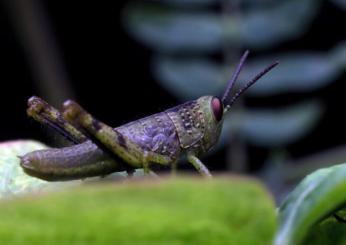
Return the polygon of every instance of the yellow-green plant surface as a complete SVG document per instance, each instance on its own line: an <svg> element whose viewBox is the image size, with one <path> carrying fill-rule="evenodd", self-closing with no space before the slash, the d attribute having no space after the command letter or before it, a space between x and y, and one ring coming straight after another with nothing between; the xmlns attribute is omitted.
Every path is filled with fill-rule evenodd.
<svg viewBox="0 0 346 245"><path fill-rule="evenodd" d="M103 184L72 187L62 191L46 192L0 200L0 238L1 244L51 244L193 244L271 244L274 236L276 224L275 206L270 196L260 183L251 179L235 177L218 177L211 181L186 177L153 181L139 181L114 184Z"/></svg>

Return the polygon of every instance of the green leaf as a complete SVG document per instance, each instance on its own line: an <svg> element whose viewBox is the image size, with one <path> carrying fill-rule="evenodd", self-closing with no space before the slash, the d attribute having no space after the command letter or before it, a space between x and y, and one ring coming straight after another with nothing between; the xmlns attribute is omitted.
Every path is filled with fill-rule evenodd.
<svg viewBox="0 0 346 245"><path fill-rule="evenodd" d="M243 84L269 64L276 60L280 60L280 64L271 71L249 90L250 94L258 96L265 96L274 95L286 92L305 92L320 88L334 81L340 74L343 68L339 65L341 61L337 61L336 59L331 59L330 55L326 55L315 53L301 53L281 54L274 55L266 58L249 61L244 68L244 70L240 75L239 84Z"/></svg>
<svg viewBox="0 0 346 245"><path fill-rule="evenodd" d="M154 7L148 4L131 4L126 8L124 21L128 31L136 38L152 48L164 51L176 51L203 50L212 51L217 49L221 46L224 35L222 20L219 15L207 12L194 12L188 13L183 11L179 12L174 11L167 8Z"/></svg>
<svg viewBox="0 0 346 245"><path fill-rule="evenodd" d="M195 99L201 96L208 94L212 95L217 94L224 89L226 79L222 71L222 67L216 63L205 59L196 58L194 59L177 59L166 56L158 56L153 60L154 73L159 83L165 88L171 92L183 101L186 100Z"/></svg>
<svg viewBox="0 0 346 245"><path fill-rule="evenodd" d="M276 237L275 244L281 245L290 244L301 244L304 240L311 229L313 229L314 225L341 207L346 201L346 164L342 164L319 170L306 177L289 195L279 209L279 230Z"/></svg>
<svg viewBox="0 0 346 245"><path fill-rule="evenodd" d="M192 178L177 178L165 180L147 182L143 181L117 185L93 185L71 188L63 192L56 192L38 196L34 198L22 198L0 203L0 235L2 244L52 244L149 244L241 244L268 244L272 242L276 226L275 206L272 199L268 193L258 181L242 177L224 178L215 177L212 181Z"/></svg>
<svg viewBox="0 0 346 245"><path fill-rule="evenodd" d="M224 48L225 43L242 45L251 48L263 48L268 47L286 40L296 38L303 33L318 9L320 1L312 0L292 0L273 5L266 8L254 8L245 13L230 15L226 18L222 18L221 14L210 11L194 11L174 10L166 7L148 4L131 4L125 9L124 22L126 28L133 37L156 50L167 52L178 52L182 53L191 52L211 52L218 51ZM292 18L293 11L296 15Z"/></svg>
<svg viewBox="0 0 346 245"><path fill-rule="evenodd" d="M268 8L258 8L257 10L248 12L243 14L241 19L237 22L239 26L239 33L241 44L246 47L257 48L267 48L286 40L297 38L305 32L311 21L316 14L321 1L317 0L292 0L290 1L282 1L278 4L274 5L276 7ZM292 13L294 13L294 18L292 18Z"/></svg>
<svg viewBox="0 0 346 245"><path fill-rule="evenodd" d="M311 101L278 110L270 109L252 109L242 112L231 111L230 116L225 119L222 132L221 141L233 136L232 134L237 133L249 143L260 146L272 146L276 147L289 144L303 137L314 127L315 127L321 116L323 109L321 104L317 101Z"/></svg>
<svg viewBox="0 0 346 245"><path fill-rule="evenodd" d="M335 47L332 51L330 57L330 59L338 65L340 70L345 70L346 66L346 40L344 40Z"/></svg>
<svg viewBox="0 0 346 245"><path fill-rule="evenodd" d="M326 55L315 53L277 54L270 57L253 59L249 59L240 75L237 86L238 88L243 85L267 66L277 60L281 63L267 74L246 93L257 96L268 96L288 92L303 92L315 90L327 85L335 80L346 66L346 49L344 45L339 45L328 54ZM154 59L153 64L155 77L161 85L183 100L195 99L202 95L211 94L217 95L222 93L226 86L228 80L234 70L235 64L231 67L226 67L206 59L198 58L182 59L165 56L159 56Z"/></svg>

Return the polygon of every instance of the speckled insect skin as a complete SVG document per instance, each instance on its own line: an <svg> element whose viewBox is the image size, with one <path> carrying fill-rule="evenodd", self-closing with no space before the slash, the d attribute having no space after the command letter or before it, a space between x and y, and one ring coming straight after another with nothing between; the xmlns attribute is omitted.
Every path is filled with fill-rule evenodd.
<svg viewBox="0 0 346 245"><path fill-rule="evenodd" d="M60 112L38 97L31 97L28 102L28 115L37 121L52 127L76 145L62 148L35 151L20 157L20 163L25 172L32 176L51 181L76 179L104 175L123 170L130 171L137 168L143 168L145 172L149 174L149 165L156 164L175 166L179 158L183 154L187 155L187 159L204 177L211 177L210 172L198 158L205 153L217 142L221 132L224 115L238 97L243 92L277 64L277 62L269 66L250 81L231 98L229 95L247 56L248 51L243 55L235 73L229 83L222 99L214 96L202 96L196 100L190 101L167 110L126 124L119 127L113 128L96 119L75 102L71 101L65 101L62 112Z"/></svg>

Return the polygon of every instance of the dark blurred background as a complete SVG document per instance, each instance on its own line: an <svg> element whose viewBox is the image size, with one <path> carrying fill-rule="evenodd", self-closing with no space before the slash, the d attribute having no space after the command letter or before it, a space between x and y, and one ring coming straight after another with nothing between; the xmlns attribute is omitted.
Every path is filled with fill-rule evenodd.
<svg viewBox="0 0 346 245"><path fill-rule="evenodd" d="M73 98L93 114L110 125L116 126L166 109L198 95L210 93L221 93L241 54L246 49L250 49L249 65L242 79L249 78L274 59L280 60L282 68L263 80L262 91L259 85L248 93L235 108L234 116L230 115L224 124L230 125L216 151L206 157L205 162L213 171L224 170L252 173L261 176L273 187L298 179L313 169L346 160L346 121L344 115L346 80L346 43L346 3L340 0L296 1L249 0L239 1L193 1L166 0L158 1L47 1L3 0L0 6L0 68L1 88L0 105L1 109L0 140L34 139L56 146L55 137L28 119L25 112L27 98L36 94L58 107L66 98ZM203 81L200 88L198 78L193 77L200 72L207 80L218 74L217 85ZM220 40L213 40L213 30L221 35ZM214 23L218 16L224 25L220 27ZM187 83L175 85L176 79ZM184 163L181 168L190 168ZM194 45L194 37L199 43ZM189 93L194 88L199 91Z"/></svg>

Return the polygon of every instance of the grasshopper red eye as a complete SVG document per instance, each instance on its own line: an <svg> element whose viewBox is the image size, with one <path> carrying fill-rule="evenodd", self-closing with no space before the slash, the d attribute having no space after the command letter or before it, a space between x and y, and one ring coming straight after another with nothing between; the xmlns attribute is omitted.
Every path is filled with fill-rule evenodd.
<svg viewBox="0 0 346 245"><path fill-rule="evenodd" d="M214 115L215 118L218 123L222 118L223 114L223 105L220 99L216 97L213 97L212 102L211 100L211 105Z"/></svg>

